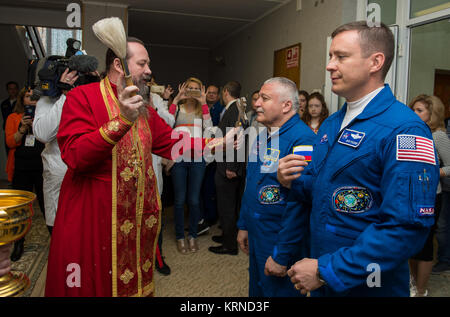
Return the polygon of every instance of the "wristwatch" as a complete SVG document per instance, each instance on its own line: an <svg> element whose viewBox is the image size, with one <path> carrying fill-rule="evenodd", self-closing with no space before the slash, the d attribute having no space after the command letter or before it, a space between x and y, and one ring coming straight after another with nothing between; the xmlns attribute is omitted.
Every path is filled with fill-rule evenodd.
<svg viewBox="0 0 450 317"><path fill-rule="evenodd" d="M322 277L320 273L319 268L317 268L317 270L316 274L319 281L322 285L326 285L327 284L326 282Z"/></svg>

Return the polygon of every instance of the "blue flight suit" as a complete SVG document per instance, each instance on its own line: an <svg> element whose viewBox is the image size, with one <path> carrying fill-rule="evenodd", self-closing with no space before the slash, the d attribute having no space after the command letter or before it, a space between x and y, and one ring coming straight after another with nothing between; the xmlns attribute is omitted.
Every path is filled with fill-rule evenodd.
<svg viewBox="0 0 450 317"><path fill-rule="evenodd" d="M300 292L296 290L287 275L283 278L264 275L264 269L267 258L271 256L279 264L289 267L298 260L309 255L305 253L307 242L302 246L303 237L307 235L309 210L305 210L299 202L292 202L288 207L287 200L289 190L281 186L277 179L278 159L293 153L294 146L305 145L313 145L317 136L313 133L309 127L300 120L298 115L294 115L275 133L265 142L266 129L260 134L252 146L247 167L246 187L243 196L240 212L240 217L237 224L239 229L248 231L249 243L249 260L250 264L249 273L250 277L249 296L254 297L274 297L301 296Z"/></svg>
<svg viewBox="0 0 450 317"><path fill-rule="evenodd" d="M388 85L383 89L349 125L340 132L340 127L345 115L347 105L327 119L321 126L313 153L312 162L301 177L292 182L290 200L312 201L310 220L311 244L311 257L318 259L319 273L327 284L313 292L311 296L409 296L409 270L407 260L421 250L434 220L434 204L439 175L439 168L429 127L409 108L395 99ZM421 141L431 143L431 150L420 148Z"/></svg>

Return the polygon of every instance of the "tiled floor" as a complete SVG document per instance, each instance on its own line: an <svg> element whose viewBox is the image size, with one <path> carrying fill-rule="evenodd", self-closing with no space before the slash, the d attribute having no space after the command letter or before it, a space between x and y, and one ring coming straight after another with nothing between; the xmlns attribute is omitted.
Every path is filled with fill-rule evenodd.
<svg viewBox="0 0 450 317"><path fill-rule="evenodd" d="M429 296L434 297L450 297L450 272L444 273L435 275L431 275L429 283ZM31 294L32 297L40 297L44 295L46 271L46 265L40 275ZM166 288L161 288L160 296L171 296L172 292L170 291L170 287L168 288L167 284L173 284L171 283L166 283L170 277L164 277L159 275L155 276L155 280L160 283L164 283ZM168 233L165 237L165 244L175 244L175 240L170 238L170 229ZM0 188L8 188L8 182L0 180ZM211 244L209 237L207 237L203 246L205 249L206 246ZM167 245L165 247L167 250L171 248L175 249L175 246ZM166 226L173 226L173 223L167 221ZM205 256L210 256L209 252L204 252ZM179 270L183 270L183 266L180 266ZM244 293L243 293L238 296L246 296ZM197 296L206 296L202 294ZM191 296L195 296L197 295L192 294ZM43 230L47 230L44 227ZM173 277L175 277L175 273Z"/></svg>

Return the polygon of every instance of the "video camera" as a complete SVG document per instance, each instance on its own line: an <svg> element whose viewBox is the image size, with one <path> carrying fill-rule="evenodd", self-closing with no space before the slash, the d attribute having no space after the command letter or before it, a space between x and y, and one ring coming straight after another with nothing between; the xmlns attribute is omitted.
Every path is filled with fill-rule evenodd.
<svg viewBox="0 0 450 317"><path fill-rule="evenodd" d="M33 89L32 100L37 100L42 96L57 97L61 95L63 90L69 90L73 87L65 83L60 82L61 75L68 67L70 71L76 70L79 76L77 80L74 84L75 87L82 85L100 81L99 77L90 73L97 70L98 64L98 60L93 56L85 55L79 50L80 46L80 42L73 39L68 39L66 43L68 47L66 52L66 56L62 56L54 55L37 60L31 60L28 71L28 87Z"/></svg>

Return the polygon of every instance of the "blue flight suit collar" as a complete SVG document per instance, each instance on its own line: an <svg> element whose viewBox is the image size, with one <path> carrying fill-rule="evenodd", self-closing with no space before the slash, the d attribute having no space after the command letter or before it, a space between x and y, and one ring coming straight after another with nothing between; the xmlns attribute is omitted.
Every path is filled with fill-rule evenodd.
<svg viewBox="0 0 450 317"><path fill-rule="evenodd" d="M327 154L336 144L342 132L346 129L353 129L351 128L356 122L369 119L381 114L389 108L396 100L392 93L388 84L385 84L385 86L367 105L361 114L360 114L355 118L341 131L341 126L347 110L347 103L345 103L343 107L336 115L337 116L328 121L326 130L319 130L320 138L318 139L323 139L325 134L327 138L326 142L328 146L325 151L321 150L316 152L313 156L315 161L314 167L317 174L327 159ZM345 155L333 163L333 167L330 171L331 175L335 175L347 164L354 158L365 155L368 153L361 152L358 146L357 151L354 151L350 154ZM366 135L366 139L371 136Z"/></svg>
<svg viewBox="0 0 450 317"><path fill-rule="evenodd" d="M388 109L396 100L388 84L385 84L383 89L370 101L361 114L360 114L353 120L362 120L369 119L380 114ZM347 102L346 102L340 112L339 117L339 123L341 125L347 110ZM349 126L352 124L350 122Z"/></svg>
<svg viewBox="0 0 450 317"><path fill-rule="evenodd" d="M280 135L284 133L297 124L300 124L300 119L298 115L296 114L294 114L291 118L282 125L278 130L277 134Z"/></svg>
<svg viewBox="0 0 450 317"><path fill-rule="evenodd" d="M385 84L383 89L373 98L365 108L362 113L352 120L345 128L351 127L355 121L360 120L364 120L369 119L380 114L388 109L396 100L388 84ZM335 140L337 136L341 133L341 126L345 116L347 109L347 101L340 110L336 114L337 118L329 123L327 131L327 136L330 141Z"/></svg>

